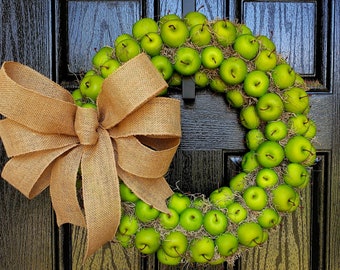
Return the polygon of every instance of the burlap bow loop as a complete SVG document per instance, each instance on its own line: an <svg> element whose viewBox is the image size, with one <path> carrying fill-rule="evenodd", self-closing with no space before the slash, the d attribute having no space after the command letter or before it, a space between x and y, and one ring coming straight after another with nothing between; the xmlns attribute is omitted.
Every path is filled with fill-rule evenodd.
<svg viewBox="0 0 340 270"><path fill-rule="evenodd" d="M74 103L70 93L41 74L23 65L13 62L5 62L0 71L0 113L6 118L0 121L0 135L10 160L6 164L2 172L2 177L29 198L33 198L49 186L53 207L56 213L58 225L69 223L87 227L87 249L86 256L90 255L115 236L120 220L121 210L119 188L119 180L123 181L143 200L162 211L168 211L164 200L171 195L172 191L163 177L167 170L179 144L181 133L179 100L156 97L167 86L162 77L145 54L141 54L125 64L105 80L97 101L98 110L78 107ZM79 206L76 184L80 167L82 177L83 209Z"/></svg>

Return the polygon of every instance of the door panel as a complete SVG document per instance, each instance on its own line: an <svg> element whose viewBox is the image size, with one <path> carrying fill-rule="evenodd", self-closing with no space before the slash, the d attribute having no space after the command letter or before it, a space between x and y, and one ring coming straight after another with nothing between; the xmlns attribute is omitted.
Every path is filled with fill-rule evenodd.
<svg viewBox="0 0 340 270"><path fill-rule="evenodd" d="M91 66L91 59L97 49L107 44L111 45L118 35L131 32L132 24L143 16L158 18L169 13L181 15L191 6L206 14L208 19L223 18L244 22L257 34L267 35L273 39L279 51L307 81L311 89L311 116L318 124L318 161L312 169L312 182L309 188L302 192L303 203L296 213L287 216L279 228L270 235L269 241L259 249L252 249L236 262L235 267L224 265L204 269L340 269L340 260L338 254L340 237L337 231L339 227L339 186L340 170L338 165L340 161L340 67L339 63L340 47L340 1L265 1L231 0L227 1L185 0L185 5L179 0L105 0L97 1L80 0L18 1L0 1L0 39L0 61L15 60L31 66L71 90L75 88L81 75ZM0 269L170 269L159 264L155 258L142 256L134 249L124 249L114 243L107 244L83 264L86 236L86 231L80 227L65 225L60 230L56 228L49 198L48 190L30 202L5 182L1 181L0 210L3 214L0 220ZM196 90L194 100L182 100L182 92L187 89L172 89L170 96L181 100L183 140L166 177L171 186L184 192L208 194L217 187L228 184L228 180L240 171L240 159L246 150L243 141L245 130L238 124L238 113L227 105L223 97L210 93L208 89ZM2 149L1 168L6 161L6 155Z"/></svg>

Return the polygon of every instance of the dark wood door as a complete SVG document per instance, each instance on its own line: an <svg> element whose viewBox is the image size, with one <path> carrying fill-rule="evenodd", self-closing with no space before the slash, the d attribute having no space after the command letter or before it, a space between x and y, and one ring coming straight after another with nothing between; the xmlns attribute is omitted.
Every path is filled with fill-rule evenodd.
<svg viewBox="0 0 340 270"><path fill-rule="evenodd" d="M340 269L339 201L340 193L340 45L340 1L289 1L203 0L189 1L169 0L72 1L50 0L9 0L0 2L0 61L15 60L30 66L71 90L76 86L75 75L90 68L90 60L96 49L111 43L120 33L131 32L131 25L141 17L158 18L168 12L181 15L188 8L199 8L210 20L218 17L245 22L256 33L270 36L276 44L279 51L307 81L311 89L311 115L318 125L317 163L313 168L313 180L309 188L303 192L304 204L297 212L287 217L278 230L261 249L253 249L237 261L233 269ZM117 244L107 244L92 257L82 264L86 235L83 229L71 226L57 228L47 189L31 202L4 181L0 181L0 269L164 269L154 258L141 256L133 249L123 249ZM221 96L213 95L207 90L198 90L192 102L184 102L180 93L174 92L172 96L181 100L183 137L182 143L170 169L168 179L171 184L178 187L184 192L198 192L208 194L217 187L227 183L228 179L238 171L240 158L245 151L243 140L244 131L238 123L238 114L228 107ZM1 150L1 164L6 163L6 153ZM231 269L230 265L222 265L211 269Z"/></svg>

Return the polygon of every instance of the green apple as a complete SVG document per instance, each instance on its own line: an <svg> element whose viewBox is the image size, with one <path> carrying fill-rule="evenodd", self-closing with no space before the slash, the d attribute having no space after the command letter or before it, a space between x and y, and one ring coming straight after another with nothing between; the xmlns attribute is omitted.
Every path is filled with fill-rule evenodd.
<svg viewBox="0 0 340 270"><path fill-rule="evenodd" d="M278 175L273 169L269 168L263 168L257 173L256 178L256 183L259 187L266 188L271 188L275 186L278 182L279 178L278 179Z"/></svg>
<svg viewBox="0 0 340 270"><path fill-rule="evenodd" d="M125 185L122 181L119 185L120 194L121 198L122 201L127 202L136 202L140 199L131 191L131 189Z"/></svg>
<svg viewBox="0 0 340 270"><path fill-rule="evenodd" d="M161 243L160 237L160 233L158 231L153 228L143 228L137 232L135 236L135 245L136 247L141 253L146 254L152 254L156 252L159 248Z"/></svg>
<svg viewBox="0 0 340 270"><path fill-rule="evenodd" d="M197 71L194 76L194 81L197 86L202 88L208 86L210 81L209 80L207 73L206 73L202 71Z"/></svg>
<svg viewBox="0 0 340 270"><path fill-rule="evenodd" d="M173 13L168 13L170 14L167 14L161 17L159 21L160 26L161 25L168 21L173 20L179 20L181 19L178 15Z"/></svg>
<svg viewBox="0 0 340 270"><path fill-rule="evenodd" d="M310 122L306 115L302 114L296 114L296 115L289 118L288 121L288 127L292 133L298 135L302 135L307 132L308 129L310 125Z"/></svg>
<svg viewBox="0 0 340 270"><path fill-rule="evenodd" d="M100 66L100 68L101 74L103 78L106 78L120 67L120 63L115 59L109 59Z"/></svg>
<svg viewBox="0 0 340 270"><path fill-rule="evenodd" d="M117 59L121 62L125 62L129 60L138 55L141 51L141 49L138 43L133 39L126 39L117 44L117 45L115 48L115 52Z"/></svg>
<svg viewBox="0 0 340 270"><path fill-rule="evenodd" d="M95 104L91 102L85 102L87 103L83 103L81 106L81 107L86 108L91 108L96 110L97 108L96 104Z"/></svg>
<svg viewBox="0 0 340 270"><path fill-rule="evenodd" d="M120 35L115 39L114 44L115 48L118 44L119 43L124 40L129 39L135 39L129 34L125 33Z"/></svg>
<svg viewBox="0 0 340 270"><path fill-rule="evenodd" d="M260 119L256 109L254 105L249 105L247 106L242 108L240 112L240 122L242 125L243 126L248 129L255 129L259 127L261 119L260 121Z"/></svg>
<svg viewBox="0 0 340 270"><path fill-rule="evenodd" d="M296 163L300 163L305 161L306 160L311 156L313 156L313 147L310 141L306 138L300 135L296 135L289 139L285 147L285 154L287 158L290 162Z"/></svg>
<svg viewBox="0 0 340 270"><path fill-rule="evenodd" d="M260 129L250 129L246 134L245 138L246 146L247 146L249 150L256 150L261 143L265 141L265 137L263 133Z"/></svg>
<svg viewBox="0 0 340 270"><path fill-rule="evenodd" d="M243 87L245 92L250 96L255 97L259 97L263 96L267 92L269 85L269 78L266 74L265 72L259 70L255 70L248 73L244 81Z"/></svg>
<svg viewBox="0 0 340 270"><path fill-rule="evenodd" d="M159 216L159 221L162 227L167 230L171 230L178 226L179 220L179 214L173 209L169 208L169 213L165 213L161 212Z"/></svg>
<svg viewBox="0 0 340 270"><path fill-rule="evenodd" d="M112 47L108 46L103 46L105 47L100 48L93 57L92 59L92 63L95 68L100 69L101 65L107 61L107 60L111 59L113 54L114 50Z"/></svg>
<svg viewBox="0 0 340 270"><path fill-rule="evenodd" d="M232 90L228 90L226 93L226 98L228 102L232 107L237 108L241 108L245 103L245 101L242 92L239 90L236 89Z"/></svg>
<svg viewBox="0 0 340 270"><path fill-rule="evenodd" d="M188 231L198 231L201 227L203 223L203 215L200 209L194 208L188 207L190 208L186 208L180 215L179 223L182 228Z"/></svg>
<svg viewBox="0 0 340 270"><path fill-rule="evenodd" d="M209 197L210 202L219 208L227 208L230 204L234 202L234 194L230 187L224 186L217 189L212 192L211 193Z"/></svg>
<svg viewBox="0 0 340 270"><path fill-rule="evenodd" d="M204 237L193 239L191 243L190 244L189 248L191 256L194 262L201 263L206 263L210 261L213 257L215 252L215 246L214 242L211 238L207 236L202 236Z"/></svg>
<svg viewBox="0 0 340 270"><path fill-rule="evenodd" d="M266 71L270 71L277 66L277 56L275 52L276 51L263 50L261 51L260 51L256 58L254 62L257 70Z"/></svg>
<svg viewBox="0 0 340 270"><path fill-rule="evenodd" d="M84 97L83 96L79 88L77 89L75 89L72 93L72 97L74 101L77 106L82 106Z"/></svg>
<svg viewBox="0 0 340 270"><path fill-rule="evenodd" d="M205 46L210 44L211 40L211 34L208 25L204 24L199 24L194 26L190 29L189 36L192 43L198 46Z"/></svg>
<svg viewBox="0 0 340 270"><path fill-rule="evenodd" d="M235 40L237 35L237 31L235 25L231 22L227 20L217 20L213 25L213 32L219 44L220 44L225 47L232 44Z"/></svg>
<svg viewBox="0 0 340 270"><path fill-rule="evenodd" d="M274 227L280 223L281 221L281 217L277 211L271 208L267 208L262 210L260 215L258 216L257 220L260 226L265 229L269 229Z"/></svg>
<svg viewBox="0 0 340 270"><path fill-rule="evenodd" d="M264 141L264 142L260 144L256 151L256 157L257 159L259 164L263 167L268 168L272 168L278 166L283 160L285 156L285 153L283 148L278 142L272 141Z"/></svg>
<svg viewBox="0 0 340 270"><path fill-rule="evenodd" d="M278 121L272 121L266 124L264 131L265 136L268 140L275 141L279 141L285 138L288 134L288 129L286 123L280 120L276 120Z"/></svg>
<svg viewBox="0 0 340 270"><path fill-rule="evenodd" d="M309 106L309 97L305 90L301 88L297 87L293 87L288 89L283 92L283 97L284 107L286 111L298 114L301 114L305 112Z"/></svg>
<svg viewBox="0 0 340 270"><path fill-rule="evenodd" d="M272 202L276 210L280 212L292 212L296 210L299 205L300 199L299 194L290 186L286 184L282 184L273 189L272 192Z"/></svg>
<svg viewBox="0 0 340 270"><path fill-rule="evenodd" d="M190 206L191 202L189 197L183 194L178 192L174 192L174 194L169 198L167 206L172 209L176 211L179 214L181 214L184 210Z"/></svg>
<svg viewBox="0 0 340 270"><path fill-rule="evenodd" d="M275 85L280 89L284 89L293 86L294 82L295 82L296 74L293 68L288 64L287 64L283 63L285 64L280 64L275 67L272 71L272 78L274 82Z"/></svg>
<svg viewBox="0 0 340 270"><path fill-rule="evenodd" d="M197 11L191 11L186 14L183 19L184 19L184 21L188 27L190 29L195 26L197 25L201 25L206 23L207 21L207 19L205 15L204 14Z"/></svg>
<svg viewBox="0 0 340 270"><path fill-rule="evenodd" d="M169 265L173 266L177 265L181 262L182 258L183 257L177 256L179 257L172 257L168 255L165 252L162 248L161 248L157 250L157 258L159 262L165 265Z"/></svg>
<svg viewBox="0 0 340 270"><path fill-rule="evenodd" d="M145 34L145 35L141 38L140 45L143 50L149 55L152 57L153 56L159 55L163 45L163 42L159 34L154 32L153 32Z"/></svg>
<svg viewBox="0 0 340 270"><path fill-rule="evenodd" d="M177 51L176 50L174 67L177 72L185 76L189 76L195 74L199 69L201 65L201 61L199 53L195 49L188 47L181 47Z"/></svg>
<svg viewBox="0 0 340 270"><path fill-rule="evenodd" d="M173 19L175 20L170 20L162 24L161 23L160 33L163 43L172 48L176 48L179 47L184 44L189 36L189 31L186 25L182 20L178 19Z"/></svg>
<svg viewBox="0 0 340 270"><path fill-rule="evenodd" d="M124 235L122 234L118 231L117 231L115 236L115 240L117 240L122 247L126 248L131 247L132 239L133 238L129 235Z"/></svg>
<svg viewBox="0 0 340 270"><path fill-rule="evenodd" d="M158 30L158 26L157 22L150 18L142 18L133 24L132 29L132 33L134 37L138 40L139 40L145 35L152 32L157 32Z"/></svg>
<svg viewBox="0 0 340 270"><path fill-rule="evenodd" d="M259 35L257 38L260 45L261 49L272 51L275 51L276 49L276 47L272 40L268 38L269 37L263 35Z"/></svg>
<svg viewBox="0 0 340 270"><path fill-rule="evenodd" d="M244 81L245 78L247 74L247 66L245 62L240 58L236 57L230 57L224 60L223 60L220 66L219 70L219 74L223 81L226 83L230 85L234 85L239 84Z"/></svg>
<svg viewBox="0 0 340 270"><path fill-rule="evenodd" d="M251 59L255 58L258 53L259 49L259 44L257 40L253 35L249 34L245 34L238 36L233 44L233 47L236 52L242 57L248 60L253 60Z"/></svg>
<svg viewBox="0 0 340 270"><path fill-rule="evenodd" d="M83 77L84 77L92 75L100 75L97 70L90 70L86 72Z"/></svg>
<svg viewBox="0 0 340 270"><path fill-rule="evenodd" d="M263 209L267 204L268 198L266 191L262 188L258 186L249 186L243 193L243 198L247 206L252 210L259 211Z"/></svg>
<svg viewBox="0 0 340 270"><path fill-rule="evenodd" d="M237 36L244 35L244 34L248 34L252 35L252 31L247 25L243 24L238 24L236 25L237 31Z"/></svg>
<svg viewBox="0 0 340 270"><path fill-rule="evenodd" d="M268 121L272 121L276 120L280 117L283 112L284 109L282 100L279 95L278 95L274 93L268 93L260 97L256 105L256 110L259 117L261 119L268 122Z"/></svg>
<svg viewBox="0 0 340 270"><path fill-rule="evenodd" d="M224 56L222 52L218 47L214 46L206 46L201 52L201 57L202 65L207 68L212 69L219 67L224 59Z"/></svg>
<svg viewBox="0 0 340 270"><path fill-rule="evenodd" d="M232 177L230 181L229 186L232 190L233 191L238 191L240 192L244 190L246 183L247 178L246 180L247 173L245 172L241 172L239 173L233 177Z"/></svg>
<svg viewBox="0 0 340 270"><path fill-rule="evenodd" d="M98 75L91 75L85 77L81 80L79 88L81 92L82 95L91 99L92 99L94 102L101 91L104 78Z"/></svg>
<svg viewBox="0 0 340 270"><path fill-rule="evenodd" d="M139 220L144 223L150 222L154 220L158 217L160 213L157 209L152 206L141 200L138 200L135 204L135 213Z"/></svg>
<svg viewBox="0 0 340 270"><path fill-rule="evenodd" d="M283 177L285 183L293 187L305 187L308 183L310 179L310 174L304 166L298 163L289 163L285 169L285 171Z"/></svg>
<svg viewBox="0 0 340 270"><path fill-rule="evenodd" d="M316 136L317 130L317 128L315 122L311 119L309 119L309 126L307 130L303 135L304 137L308 139L312 139Z"/></svg>
<svg viewBox="0 0 340 270"><path fill-rule="evenodd" d="M248 214L247 210L238 202L234 202L227 207L227 215L231 222L238 224L246 219Z"/></svg>
<svg viewBox="0 0 340 270"><path fill-rule="evenodd" d="M173 73L170 79L169 80L168 84L170 85L168 86L181 86L182 84L182 79L181 75L176 72L173 72Z"/></svg>
<svg viewBox="0 0 340 270"><path fill-rule="evenodd" d="M247 152L242 158L241 165L243 171L247 173L251 172L257 168L259 167L259 163L257 158L256 156L256 152L251 150L252 151Z"/></svg>
<svg viewBox="0 0 340 270"><path fill-rule="evenodd" d="M239 243L247 247L253 247L258 245L262 243L263 237L263 230L261 226L258 223L254 222L247 222L240 224L238 228L237 233Z"/></svg>
<svg viewBox="0 0 340 270"><path fill-rule="evenodd" d="M151 61L156 68L161 74L162 75L164 80L166 80L170 79L173 73L173 67L170 61L166 56L160 55L156 55L151 58Z"/></svg>
<svg viewBox="0 0 340 270"><path fill-rule="evenodd" d="M229 232L228 232L218 236L215 241L216 246L219 253L220 254L223 256L230 256L234 254L238 249L238 239L236 236Z"/></svg>
<svg viewBox="0 0 340 270"><path fill-rule="evenodd" d="M219 93L225 93L227 86L223 80L219 77L216 77L211 79L209 85L211 89L212 90Z"/></svg>
<svg viewBox="0 0 340 270"><path fill-rule="evenodd" d="M228 221L227 218L223 212L219 210L216 209L212 209L205 213L203 220L203 226L208 233L213 236L219 235L225 231L228 225Z"/></svg>
<svg viewBox="0 0 340 270"><path fill-rule="evenodd" d="M163 241L162 244L162 248L166 254L172 257L176 257L180 256L186 252L188 245L188 240L186 236L182 232L178 231L171 231L165 236Z"/></svg>
<svg viewBox="0 0 340 270"><path fill-rule="evenodd" d="M307 159L302 162L301 164L307 167L313 166L315 163L317 157L316 156L316 150L314 146L312 145L311 149L310 150L310 154L307 158Z"/></svg>
<svg viewBox="0 0 340 270"><path fill-rule="evenodd" d="M137 218L135 216L131 215L126 215L126 214L121 217L120 223L118 228L119 232L123 235L134 235L137 231L139 227L139 223Z"/></svg>

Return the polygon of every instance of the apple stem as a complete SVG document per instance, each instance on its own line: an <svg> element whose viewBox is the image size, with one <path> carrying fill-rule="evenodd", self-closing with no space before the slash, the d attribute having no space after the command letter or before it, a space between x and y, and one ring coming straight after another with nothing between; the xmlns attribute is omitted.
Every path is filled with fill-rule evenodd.
<svg viewBox="0 0 340 270"><path fill-rule="evenodd" d="M259 82L257 82L256 81L255 86L257 86L261 84L260 80Z"/></svg>
<svg viewBox="0 0 340 270"><path fill-rule="evenodd" d="M139 249L140 251L144 250L147 246L145 243L143 247Z"/></svg>
<svg viewBox="0 0 340 270"><path fill-rule="evenodd" d="M287 201L292 204L294 206L295 206L295 202L290 199Z"/></svg>
<svg viewBox="0 0 340 270"><path fill-rule="evenodd" d="M144 35L149 39L150 43L152 40L148 34Z"/></svg>
<svg viewBox="0 0 340 270"><path fill-rule="evenodd" d="M269 109L271 107L269 106L268 106L264 108L260 108L261 111L264 111Z"/></svg>
<svg viewBox="0 0 340 270"><path fill-rule="evenodd" d="M89 82L85 82L86 87L89 88L90 85Z"/></svg>
<svg viewBox="0 0 340 270"><path fill-rule="evenodd" d="M272 131L271 136L273 136L277 131L278 130L273 130L273 133Z"/></svg>
<svg viewBox="0 0 340 270"><path fill-rule="evenodd" d="M302 151L307 151L307 152L311 154L309 155L313 155L312 151L311 151L307 149L303 149Z"/></svg>
<svg viewBox="0 0 340 270"><path fill-rule="evenodd" d="M211 261L211 258L206 257L206 255L204 254L202 254L202 257L208 261Z"/></svg>
<svg viewBox="0 0 340 270"><path fill-rule="evenodd" d="M172 28L172 30L176 30L176 27L173 25L169 25L170 28Z"/></svg>
<svg viewBox="0 0 340 270"><path fill-rule="evenodd" d="M234 79L236 77L233 70L231 70L231 74Z"/></svg>
<svg viewBox="0 0 340 270"><path fill-rule="evenodd" d="M182 60L180 62L186 65L188 65L190 64Z"/></svg>
<svg viewBox="0 0 340 270"><path fill-rule="evenodd" d="M275 49L271 51L268 56L268 57L272 56L270 55L275 52Z"/></svg>
<svg viewBox="0 0 340 270"><path fill-rule="evenodd" d="M123 42L122 45L125 49L126 47L126 46Z"/></svg>
<svg viewBox="0 0 340 270"><path fill-rule="evenodd" d="M216 59L214 58L211 59L214 61L215 65L216 63Z"/></svg>
<svg viewBox="0 0 340 270"><path fill-rule="evenodd" d="M306 96L299 97L299 99L302 99L307 97L308 99L308 95L304 95Z"/></svg>
<svg viewBox="0 0 340 270"><path fill-rule="evenodd" d="M266 154L266 157L273 159L274 159L274 156L269 154Z"/></svg>
<svg viewBox="0 0 340 270"><path fill-rule="evenodd" d="M204 5L201 5L196 11L199 12L203 7L204 9Z"/></svg>

